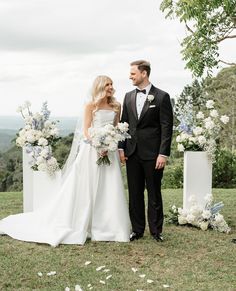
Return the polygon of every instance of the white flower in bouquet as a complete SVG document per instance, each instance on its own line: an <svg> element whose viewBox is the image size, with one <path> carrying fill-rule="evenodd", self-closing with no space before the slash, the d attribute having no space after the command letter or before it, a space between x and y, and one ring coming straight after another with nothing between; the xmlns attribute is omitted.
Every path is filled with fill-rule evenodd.
<svg viewBox="0 0 236 291"><path fill-rule="evenodd" d="M205 124L205 128L208 129L213 129L215 127L215 123L214 122L211 118L212 117L209 117L204 120Z"/></svg>
<svg viewBox="0 0 236 291"><path fill-rule="evenodd" d="M180 152L184 152L185 149L183 145L182 144L178 144L177 146L177 150Z"/></svg>
<svg viewBox="0 0 236 291"><path fill-rule="evenodd" d="M214 108L214 101L212 100L208 100L206 103L206 107L207 109L211 109Z"/></svg>
<svg viewBox="0 0 236 291"><path fill-rule="evenodd" d="M198 136L198 143L202 146L204 146L205 145L207 140L206 139L203 135L199 135L201 136Z"/></svg>
<svg viewBox="0 0 236 291"><path fill-rule="evenodd" d="M49 155L49 149L48 148L45 148L41 151L40 155L45 158Z"/></svg>
<svg viewBox="0 0 236 291"><path fill-rule="evenodd" d="M206 202L206 204L211 204L213 201L213 195L211 194L207 194L204 198L204 199Z"/></svg>
<svg viewBox="0 0 236 291"><path fill-rule="evenodd" d="M195 204L191 207L190 208L190 213L196 217L200 216L202 212L201 208L196 204Z"/></svg>
<svg viewBox="0 0 236 291"><path fill-rule="evenodd" d="M187 224L188 222L186 216L182 215L179 215L178 218L178 223L181 225Z"/></svg>
<svg viewBox="0 0 236 291"><path fill-rule="evenodd" d="M201 229L201 230L206 231L208 229L209 223L208 221L203 221L199 223L199 225Z"/></svg>
<svg viewBox="0 0 236 291"><path fill-rule="evenodd" d="M45 158L42 156L38 156L36 159L36 164L39 165L43 163L45 163Z"/></svg>
<svg viewBox="0 0 236 291"><path fill-rule="evenodd" d="M217 110L214 109L210 111L210 116L214 118L217 118L219 115Z"/></svg>
<svg viewBox="0 0 236 291"><path fill-rule="evenodd" d="M38 165L38 170L41 171L47 171L47 167L46 163L42 163Z"/></svg>
<svg viewBox="0 0 236 291"><path fill-rule="evenodd" d="M49 145L48 144L48 143L47 139L44 138L40 138L38 141L38 145L45 146Z"/></svg>
<svg viewBox="0 0 236 291"><path fill-rule="evenodd" d="M89 129L89 133L91 140L91 145L97 150L98 156L97 164L100 165L110 165L109 153L117 150L118 144L118 142L125 140L125 139L130 137L131 136L127 133L128 129L128 124L126 123L127 124L118 123L117 127L112 125L113 124L108 124L101 128L91 128Z"/></svg>
<svg viewBox="0 0 236 291"><path fill-rule="evenodd" d="M203 128L198 126L194 128L193 131L194 135L196 135L197 136L202 134L203 130Z"/></svg>
<svg viewBox="0 0 236 291"><path fill-rule="evenodd" d="M220 118L220 119L223 124L227 124L229 121L229 117L226 115L222 115Z"/></svg>
<svg viewBox="0 0 236 291"><path fill-rule="evenodd" d="M204 115L202 111L200 111L196 114L196 118L199 119L204 119Z"/></svg>
<svg viewBox="0 0 236 291"><path fill-rule="evenodd" d="M212 215L210 210L203 209L205 210L202 211L202 217L205 221L206 220L210 219L211 215Z"/></svg>

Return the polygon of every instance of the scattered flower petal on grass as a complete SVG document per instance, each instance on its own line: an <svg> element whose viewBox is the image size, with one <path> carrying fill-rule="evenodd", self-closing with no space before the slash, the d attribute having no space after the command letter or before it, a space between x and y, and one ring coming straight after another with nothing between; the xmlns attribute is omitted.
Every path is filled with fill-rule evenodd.
<svg viewBox="0 0 236 291"><path fill-rule="evenodd" d="M155 282L153 280L149 279L147 279L147 283L151 284L151 283Z"/></svg>
<svg viewBox="0 0 236 291"><path fill-rule="evenodd" d="M81 285L75 285L75 291L83 291L81 287L79 286Z"/></svg>
<svg viewBox="0 0 236 291"><path fill-rule="evenodd" d="M139 270L136 268L131 268L131 270L135 273Z"/></svg>
<svg viewBox="0 0 236 291"><path fill-rule="evenodd" d="M106 284L105 281L102 280L98 281L102 284Z"/></svg>
<svg viewBox="0 0 236 291"><path fill-rule="evenodd" d="M163 287L165 288L169 288L171 287L167 284L164 284Z"/></svg>
<svg viewBox="0 0 236 291"><path fill-rule="evenodd" d="M110 272L110 269L104 269L103 272L108 273L106 272Z"/></svg>
<svg viewBox="0 0 236 291"><path fill-rule="evenodd" d="M71 288L67 287L66 286L65 291L70 291L70 289Z"/></svg>
<svg viewBox="0 0 236 291"><path fill-rule="evenodd" d="M141 278L145 278L146 275L144 274L140 274L139 277Z"/></svg>
<svg viewBox="0 0 236 291"><path fill-rule="evenodd" d="M86 265L86 266L92 263L90 262L92 261L86 261L84 265Z"/></svg>
<svg viewBox="0 0 236 291"><path fill-rule="evenodd" d="M93 285L89 284L88 283L87 287L91 287Z"/></svg>
<svg viewBox="0 0 236 291"><path fill-rule="evenodd" d="M105 268L105 266L101 266L97 268L96 267L96 271L99 271Z"/></svg>
<svg viewBox="0 0 236 291"><path fill-rule="evenodd" d="M89 290L92 290L93 289L92 285L90 288L89 286Z"/></svg>
<svg viewBox="0 0 236 291"><path fill-rule="evenodd" d="M38 272L38 276L41 277L43 276L42 272Z"/></svg>
<svg viewBox="0 0 236 291"><path fill-rule="evenodd" d="M113 275L108 275L106 278L106 280L110 279L112 276Z"/></svg>
<svg viewBox="0 0 236 291"><path fill-rule="evenodd" d="M56 275L56 271L52 271L48 273L47 272L47 276L51 276Z"/></svg>

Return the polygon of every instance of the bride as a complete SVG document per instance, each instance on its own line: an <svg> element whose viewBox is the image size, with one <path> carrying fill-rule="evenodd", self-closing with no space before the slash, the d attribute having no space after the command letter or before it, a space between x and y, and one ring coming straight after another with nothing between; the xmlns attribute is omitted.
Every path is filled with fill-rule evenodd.
<svg viewBox="0 0 236 291"><path fill-rule="evenodd" d="M108 166L99 166L96 164L97 156L97 152L89 143L89 127L97 128L102 127L107 124L117 124L120 117L120 105L113 96L114 92L112 80L106 76L98 76L93 83L92 96L92 101L85 106L83 133L85 142L81 142L80 149L71 166L66 172L69 173L66 177L59 192L53 200L49 201L47 205L32 212L13 215L11 215L0 221L0 234L6 234L15 239L32 242L45 243L55 247L59 244L84 244L87 238L91 238L94 241L110 241L129 242L130 223L127 204L125 196L118 155L118 151L109 153L109 158L112 164Z"/></svg>

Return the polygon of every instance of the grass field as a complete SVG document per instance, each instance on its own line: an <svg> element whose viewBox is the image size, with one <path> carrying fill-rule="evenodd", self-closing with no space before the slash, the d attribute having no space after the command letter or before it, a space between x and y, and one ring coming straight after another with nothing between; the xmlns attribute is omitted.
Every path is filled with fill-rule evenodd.
<svg viewBox="0 0 236 291"><path fill-rule="evenodd" d="M205 232L197 229L184 226L164 225L164 243L157 243L151 239L147 229L144 239L130 243L94 242L88 241L84 246L70 245L61 245L57 248L53 248L47 245L17 241L7 236L0 236L0 290L63 290L67 287L75 291L75 285L79 284L83 290L122 290L126 291L151 290L236 290L236 244L232 243L232 239L236 237L236 189L214 189L213 193L216 201L223 201L225 205L222 213L232 229L230 234L224 234L209 230ZM8 215L22 211L22 193L0 193L0 219ZM166 212L170 205L182 206L182 189L168 189L163 191L163 199ZM56 271L56 275L47 276L47 272ZM95 271L98 266L106 266L101 271ZM133 272L130 268L138 268L137 272ZM85 261L91 261L90 265L85 265ZM153 283L147 283L147 279L153 280ZM42 272L42 277L38 276L38 272ZM113 275L110 279L105 279L109 275ZM143 278L138 275L147 275ZM104 273L104 269L110 270ZM106 283L101 283L100 279Z"/></svg>

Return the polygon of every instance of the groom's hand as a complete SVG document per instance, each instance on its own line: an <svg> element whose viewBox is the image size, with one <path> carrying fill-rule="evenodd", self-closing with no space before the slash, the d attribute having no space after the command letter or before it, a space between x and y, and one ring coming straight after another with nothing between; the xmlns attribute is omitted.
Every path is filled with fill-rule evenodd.
<svg viewBox="0 0 236 291"><path fill-rule="evenodd" d="M125 157L124 150L123 149L119 149L119 153L120 161L122 165L125 165L126 161L126 160L129 158Z"/></svg>
<svg viewBox="0 0 236 291"><path fill-rule="evenodd" d="M167 157L160 155L158 155L156 162L155 170L156 169L161 169L165 167L167 159Z"/></svg>

